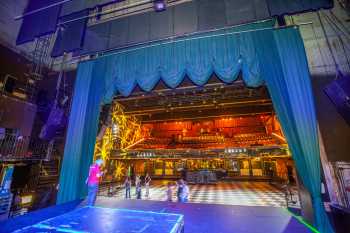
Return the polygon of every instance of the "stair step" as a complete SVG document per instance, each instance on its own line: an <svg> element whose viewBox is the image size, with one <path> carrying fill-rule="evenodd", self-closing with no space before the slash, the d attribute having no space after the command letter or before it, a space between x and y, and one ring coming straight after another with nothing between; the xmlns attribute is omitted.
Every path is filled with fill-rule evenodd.
<svg viewBox="0 0 350 233"><path fill-rule="evenodd" d="M45 182L41 182L37 185L38 187L51 185L56 183L57 180L52 180Z"/></svg>
<svg viewBox="0 0 350 233"><path fill-rule="evenodd" d="M43 191L55 184L57 184L59 176L59 161L56 159L51 159L53 160L46 161L42 161L42 162L37 183L36 190L38 191L42 190Z"/></svg>
<svg viewBox="0 0 350 233"><path fill-rule="evenodd" d="M43 178L46 179L44 178L54 177L58 177L58 175L56 172L55 174L51 174L41 175L40 174L39 179Z"/></svg>

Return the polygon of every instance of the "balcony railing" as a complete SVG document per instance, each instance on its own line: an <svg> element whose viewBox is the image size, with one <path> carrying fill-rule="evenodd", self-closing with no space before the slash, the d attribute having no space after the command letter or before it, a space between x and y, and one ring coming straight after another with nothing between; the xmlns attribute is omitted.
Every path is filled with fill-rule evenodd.
<svg viewBox="0 0 350 233"><path fill-rule="evenodd" d="M8 134L0 139L0 160L8 160L27 159L31 160L32 159L41 159L45 158L49 147L49 143L44 141L35 141L28 137L27 137Z"/></svg>

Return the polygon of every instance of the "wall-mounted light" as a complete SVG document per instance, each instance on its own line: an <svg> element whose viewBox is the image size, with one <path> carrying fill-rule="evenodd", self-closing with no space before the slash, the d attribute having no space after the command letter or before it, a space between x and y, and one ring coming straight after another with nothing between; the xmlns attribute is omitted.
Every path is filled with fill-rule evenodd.
<svg viewBox="0 0 350 233"><path fill-rule="evenodd" d="M153 5L154 9L156 12L160 12L166 10L166 0L154 0Z"/></svg>

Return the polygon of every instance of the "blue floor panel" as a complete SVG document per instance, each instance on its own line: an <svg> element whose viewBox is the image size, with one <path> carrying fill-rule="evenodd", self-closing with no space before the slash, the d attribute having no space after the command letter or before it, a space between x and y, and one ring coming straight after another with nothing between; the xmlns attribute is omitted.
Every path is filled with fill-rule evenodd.
<svg viewBox="0 0 350 233"><path fill-rule="evenodd" d="M180 233L184 224L184 220L183 215L177 214L158 213L156 212L131 210L125 209L114 209L98 207L84 207L64 214L15 231L17 233L42 233L50 232L86 233L90 232L99 233Z"/></svg>
<svg viewBox="0 0 350 233"><path fill-rule="evenodd" d="M96 203L97 207L83 207L83 203L75 202L54 206L29 213L29 214L17 217L0 222L0 233L10 233L14 232L21 233L29 232L44 233L60 233L64 232L73 233L106 233L180 233L185 222L184 233L312 233L313 231L307 227L283 208L259 206L242 206L226 205L170 202L135 200L117 200L113 198L99 198Z"/></svg>

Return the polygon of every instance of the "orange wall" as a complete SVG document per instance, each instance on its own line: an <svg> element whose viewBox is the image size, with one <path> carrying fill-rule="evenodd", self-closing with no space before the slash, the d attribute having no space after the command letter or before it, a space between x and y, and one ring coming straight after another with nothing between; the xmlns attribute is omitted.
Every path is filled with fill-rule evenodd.
<svg viewBox="0 0 350 233"><path fill-rule="evenodd" d="M227 137L231 137L236 134L251 133L265 133L265 128L264 124L265 116L255 116L251 117L229 118L208 120L196 121L185 121L154 123L147 123L142 126L144 131L149 132L150 136L155 137L171 137L174 135L190 136L211 135L221 135Z"/></svg>

